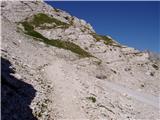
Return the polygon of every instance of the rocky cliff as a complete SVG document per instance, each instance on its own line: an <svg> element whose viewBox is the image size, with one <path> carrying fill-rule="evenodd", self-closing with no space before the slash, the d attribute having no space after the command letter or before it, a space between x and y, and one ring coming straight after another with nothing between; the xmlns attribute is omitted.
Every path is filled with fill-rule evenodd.
<svg viewBox="0 0 160 120"><path fill-rule="evenodd" d="M159 71L160 64L159 59L151 59L149 53L136 50L133 48L122 45L111 38L110 36L97 34L89 23L74 16L72 16L66 12L52 7L43 2L37 1L18 1L14 2L8 1L3 1L1 4L1 39L2 45L1 43L2 91L2 120L52 120L66 119L73 120L77 119L90 120L104 119L108 120L153 119L158 119L159 117L158 111L159 105L159 80L160 76Z"/></svg>

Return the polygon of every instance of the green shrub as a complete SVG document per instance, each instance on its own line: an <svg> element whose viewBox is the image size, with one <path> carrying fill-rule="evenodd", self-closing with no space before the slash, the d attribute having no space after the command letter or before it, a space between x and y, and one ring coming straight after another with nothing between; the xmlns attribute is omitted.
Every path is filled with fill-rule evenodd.
<svg viewBox="0 0 160 120"><path fill-rule="evenodd" d="M108 45L112 45L114 43L112 39L111 39L106 36L101 36L104 41L104 44Z"/></svg>
<svg viewBox="0 0 160 120"><path fill-rule="evenodd" d="M42 35L38 32L34 30L34 28L30 23L26 22L21 22L21 23L23 26L25 31L24 32L24 33L33 37L38 38L37 40L41 41L47 44L47 45L51 45L56 47L61 48L72 51L73 52L81 56L82 57L92 57L92 55L84 50L79 46L73 43L68 41L54 40L50 40Z"/></svg>
<svg viewBox="0 0 160 120"><path fill-rule="evenodd" d="M92 36L94 36L92 37L96 39L96 41L100 41L102 39L99 35L95 33L91 33Z"/></svg>
<svg viewBox="0 0 160 120"><path fill-rule="evenodd" d="M92 97L87 97L87 99L91 100L94 104L96 102L96 98L91 96Z"/></svg>
<svg viewBox="0 0 160 120"><path fill-rule="evenodd" d="M80 55L82 57L91 57L91 55L87 52L81 48L77 45L73 43L68 41L54 40L45 40L44 42L47 44L60 48L61 48L72 51L73 52Z"/></svg>
<svg viewBox="0 0 160 120"><path fill-rule="evenodd" d="M44 37L44 36L39 33L35 31L33 26L27 22L22 22L21 24L23 25L25 32L24 33L33 37L43 39L43 40L48 39Z"/></svg>
<svg viewBox="0 0 160 120"><path fill-rule="evenodd" d="M91 34L96 40L97 41L103 40L104 42L104 44L108 45L112 45L113 42L114 44L114 41L108 37L107 36L99 35L95 33L91 33Z"/></svg>
<svg viewBox="0 0 160 120"><path fill-rule="evenodd" d="M93 38L97 39L95 40L98 41L103 40L104 42L104 44L108 45L112 45L113 46L122 48L123 47L119 44L115 44L115 43L112 39L108 37L103 35L99 35L95 33L91 33L92 37L93 35Z"/></svg>
<svg viewBox="0 0 160 120"><path fill-rule="evenodd" d="M30 25L31 24L36 27L40 27L39 26L44 24L45 23L51 23L49 24L53 23L57 26L61 27L62 28L68 28L69 26L69 24L63 22L55 18L49 16L43 13L39 13L35 15L34 15L32 20L30 21ZM53 27L55 27L54 24Z"/></svg>

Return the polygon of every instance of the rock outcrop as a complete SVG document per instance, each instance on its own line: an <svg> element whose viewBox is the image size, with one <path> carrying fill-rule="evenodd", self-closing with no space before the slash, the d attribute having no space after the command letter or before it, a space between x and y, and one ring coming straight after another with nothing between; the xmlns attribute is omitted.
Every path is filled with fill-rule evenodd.
<svg viewBox="0 0 160 120"><path fill-rule="evenodd" d="M1 13L2 43L1 47L2 87L2 120L35 120L53 120L66 119L73 120L77 119L94 120L100 119L115 120L124 119L128 120L133 119L158 119L159 115L158 111L159 107L159 81L160 75L159 71L160 67L160 63L159 59L151 59L151 54L147 52L142 52L133 48L122 45L111 38L112 37L97 34L90 24L83 20L77 18L64 11L52 7L41 1L18 1L14 2L8 1L3 1L1 4Z"/></svg>

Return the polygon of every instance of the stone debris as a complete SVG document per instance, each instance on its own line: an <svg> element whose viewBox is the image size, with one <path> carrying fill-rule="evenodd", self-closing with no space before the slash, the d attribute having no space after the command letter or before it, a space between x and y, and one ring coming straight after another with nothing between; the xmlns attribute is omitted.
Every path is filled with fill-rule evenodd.
<svg viewBox="0 0 160 120"><path fill-rule="evenodd" d="M159 72L160 62L158 58L154 59L155 55L148 52L142 52L133 48L122 45L114 40L109 36L105 36L97 35L91 25L84 20L75 17L64 11L52 7L41 1L1 1L1 8L2 42L1 50L2 70L2 120L57 120L64 119L73 120L77 119L90 120L106 119L107 120L116 120L147 119L152 120L159 119L158 109L159 87L159 80L160 76ZM45 23L40 27L33 26L32 32L35 32L38 38L32 36L32 34L26 34L25 28L20 22L29 22L33 17L33 16L41 13L45 14L57 20L57 24L64 24L61 26L53 27L53 23ZM56 43L52 47L50 44L46 44L42 39L51 40L47 42L52 42L56 39L62 41L61 43L70 42L77 45L91 55L90 57L83 57L73 52L77 48L71 51L64 45Z"/></svg>

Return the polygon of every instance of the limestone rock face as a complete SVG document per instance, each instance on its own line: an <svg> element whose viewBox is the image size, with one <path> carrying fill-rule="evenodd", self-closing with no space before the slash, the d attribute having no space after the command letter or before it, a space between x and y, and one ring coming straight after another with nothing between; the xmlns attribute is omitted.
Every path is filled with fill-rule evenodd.
<svg viewBox="0 0 160 120"><path fill-rule="evenodd" d="M159 118L158 110L159 104L159 92L160 64L159 57L149 52L143 52L127 46L122 45L109 36L99 35L95 32L91 25L84 20L75 17L64 11L52 7L41 1L3 1L1 4L1 11L2 43L1 47L2 73L2 120L23 120L46 120L73 119L95 120L99 119L114 120L123 119L127 120L134 119L147 119L154 120Z"/></svg>

